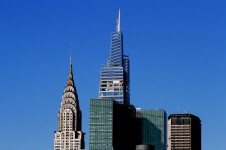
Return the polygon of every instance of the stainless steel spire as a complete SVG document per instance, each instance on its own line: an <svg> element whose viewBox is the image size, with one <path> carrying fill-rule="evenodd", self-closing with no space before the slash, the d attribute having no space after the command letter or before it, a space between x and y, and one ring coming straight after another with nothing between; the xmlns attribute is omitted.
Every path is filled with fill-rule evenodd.
<svg viewBox="0 0 226 150"><path fill-rule="evenodd" d="M116 29L117 27L116 31L119 32L120 32L120 8L119 11L117 22L117 26Z"/></svg>
<svg viewBox="0 0 226 150"><path fill-rule="evenodd" d="M64 90L62 98L60 110L58 114L58 131L55 132L54 146L54 150L64 150L68 149L73 150L79 150L84 148L84 134L82 131L82 113L79 106L79 102L77 93L73 77L72 64L72 50L71 48L70 59L70 63L68 77L65 89Z"/></svg>
<svg viewBox="0 0 226 150"><path fill-rule="evenodd" d="M72 65L72 43L71 41L70 54L70 65Z"/></svg>

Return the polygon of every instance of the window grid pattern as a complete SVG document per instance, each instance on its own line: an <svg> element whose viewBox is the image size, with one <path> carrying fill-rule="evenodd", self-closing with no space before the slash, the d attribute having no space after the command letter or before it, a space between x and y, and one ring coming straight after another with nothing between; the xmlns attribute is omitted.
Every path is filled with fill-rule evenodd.
<svg viewBox="0 0 226 150"><path fill-rule="evenodd" d="M63 150L61 149L68 150L80 150L81 148L81 137L82 133L78 132L77 134L74 130L73 132L73 112L69 109L65 109L62 114L62 130L61 132L57 132L55 133L54 148L56 150ZM76 138L77 135L80 138Z"/></svg>
<svg viewBox="0 0 226 150"><path fill-rule="evenodd" d="M103 99L105 100L95 99L91 99L90 102L90 125L89 123L90 128L89 149L92 150L100 150L102 149L107 150L111 150L113 145L113 100Z"/></svg>
<svg viewBox="0 0 226 150"><path fill-rule="evenodd" d="M164 110L137 110L136 117L141 119L141 134L142 144L147 144L154 145L155 149L158 150L166 150L166 136L167 132L166 125L166 114Z"/></svg>
<svg viewBox="0 0 226 150"><path fill-rule="evenodd" d="M121 104L130 104L130 87L129 66L129 57L124 55L123 54L123 35L121 31L116 32L112 33L111 38L111 44L110 55L108 59L108 63L107 66L102 66L101 69L101 75L99 87L99 98L103 99L104 98L110 98ZM116 83L115 86L110 86L112 85L106 86L105 83L106 82L110 83L111 82ZM119 83L120 88L117 87L118 83Z"/></svg>
<svg viewBox="0 0 226 150"><path fill-rule="evenodd" d="M123 74L123 68L121 67L109 67L103 66L101 70L101 77L99 93L99 97L103 99L110 98L111 98L120 103L122 103L124 98L124 91Z"/></svg>
<svg viewBox="0 0 226 150"><path fill-rule="evenodd" d="M109 60L109 66L117 66L122 67L123 55L123 41L122 32L114 32L113 34L112 32L111 41L111 48Z"/></svg>
<svg viewBox="0 0 226 150"><path fill-rule="evenodd" d="M201 150L201 121L198 117L191 114L172 114L169 116L168 125L168 150Z"/></svg>

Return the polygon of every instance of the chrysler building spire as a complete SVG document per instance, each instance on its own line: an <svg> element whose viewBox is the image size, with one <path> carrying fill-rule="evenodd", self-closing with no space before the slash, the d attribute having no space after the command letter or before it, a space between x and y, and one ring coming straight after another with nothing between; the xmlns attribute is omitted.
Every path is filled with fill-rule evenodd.
<svg viewBox="0 0 226 150"><path fill-rule="evenodd" d="M58 131L55 132L54 146L54 150L64 150L68 149L73 150L79 150L84 148L84 134L82 131L82 114L79 106L79 102L77 93L76 88L74 82L72 67L72 53L70 53L70 63L69 68L68 77L65 88L63 93L60 110L58 113Z"/></svg>
<svg viewBox="0 0 226 150"><path fill-rule="evenodd" d="M70 65L72 65L72 44L71 42L70 53Z"/></svg>

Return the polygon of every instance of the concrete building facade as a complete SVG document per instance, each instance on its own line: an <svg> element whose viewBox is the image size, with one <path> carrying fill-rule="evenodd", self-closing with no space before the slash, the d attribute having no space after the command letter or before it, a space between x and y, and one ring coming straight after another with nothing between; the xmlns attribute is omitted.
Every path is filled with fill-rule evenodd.
<svg viewBox="0 0 226 150"><path fill-rule="evenodd" d="M201 120L196 116L192 114L171 114L168 118L168 150L201 150Z"/></svg>

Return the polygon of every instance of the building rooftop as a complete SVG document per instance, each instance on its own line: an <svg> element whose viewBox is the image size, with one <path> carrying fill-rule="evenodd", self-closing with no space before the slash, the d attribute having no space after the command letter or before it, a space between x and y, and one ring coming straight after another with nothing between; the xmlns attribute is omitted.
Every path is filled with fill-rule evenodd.
<svg viewBox="0 0 226 150"><path fill-rule="evenodd" d="M189 113L185 113L183 114L170 114L168 118L169 119L171 119L173 117L186 117L195 118L199 120L200 120L201 123L201 121L199 117Z"/></svg>

